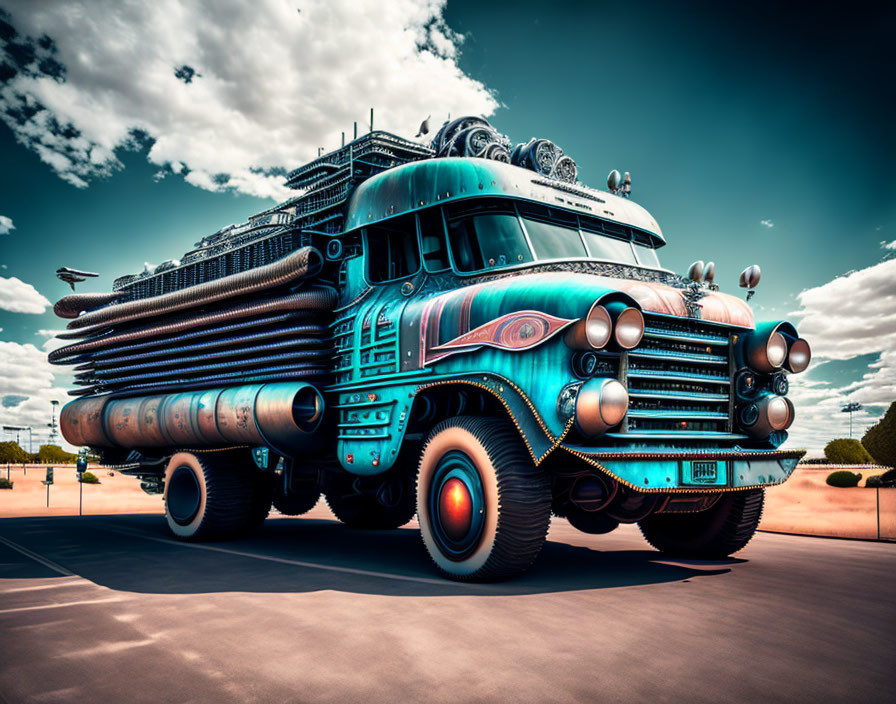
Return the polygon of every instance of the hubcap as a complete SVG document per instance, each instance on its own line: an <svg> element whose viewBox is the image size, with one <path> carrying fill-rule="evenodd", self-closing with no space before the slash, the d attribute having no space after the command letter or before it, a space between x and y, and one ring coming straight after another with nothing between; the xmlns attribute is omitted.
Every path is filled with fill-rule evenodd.
<svg viewBox="0 0 896 704"><path fill-rule="evenodd" d="M168 512L172 519L180 525L187 525L194 519L199 510L201 499L201 490L196 476L192 469L186 466L179 466L172 474L167 486L167 506Z"/></svg>
<svg viewBox="0 0 896 704"><path fill-rule="evenodd" d="M477 547L482 534L485 508L482 483L475 465L469 456L458 450L448 451L439 461L430 484L428 501L434 539L441 552L450 559L459 561L470 555Z"/></svg>

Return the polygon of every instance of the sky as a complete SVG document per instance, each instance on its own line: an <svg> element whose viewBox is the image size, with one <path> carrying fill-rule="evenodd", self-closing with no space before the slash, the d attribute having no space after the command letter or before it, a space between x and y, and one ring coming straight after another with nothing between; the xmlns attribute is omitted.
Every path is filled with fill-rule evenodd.
<svg viewBox="0 0 896 704"><path fill-rule="evenodd" d="M810 341L815 356L811 370L790 380L798 415L787 444L817 455L827 441L850 432L840 403L857 400L865 408L854 416L854 436L860 436L896 397L896 135L893 128L895 14L881 4L815 4L813 10L779 4L572 2L559 3L416 0L282 0L201 2L98 0L46 2L0 0L0 391L0 423L35 426L35 446L46 437L51 398L65 401L70 377L45 362L62 322L53 316L51 303L70 291L53 273L62 265L101 272L79 291L109 291L114 278L181 255L203 236L269 207L287 194L284 173L334 146L375 108L375 126L411 137L428 114L436 126L448 115L483 114L514 142L549 137L576 160L582 182L601 188L610 169L632 172L634 199L657 217L668 243L659 253L663 265L682 274L693 260L715 260L721 289L738 296L737 275L749 264L760 264L763 277L753 302L757 319L790 319Z"/></svg>

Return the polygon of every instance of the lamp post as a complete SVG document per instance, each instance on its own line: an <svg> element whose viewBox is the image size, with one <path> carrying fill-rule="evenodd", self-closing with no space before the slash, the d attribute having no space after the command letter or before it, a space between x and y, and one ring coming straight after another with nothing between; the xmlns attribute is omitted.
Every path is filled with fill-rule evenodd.
<svg viewBox="0 0 896 704"><path fill-rule="evenodd" d="M857 402L849 402L841 405L841 412L849 414L850 430L849 434L850 440L852 437L852 414L859 411L863 408L861 404Z"/></svg>
<svg viewBox="0 0 896 704"><path fill-rule="evenodd" d="M33 453L33 443L32 426L16 426L6 425L2 427L4 431L15 432L16 434L16 443L19 444L19 432L27 430L29 433L29 453Z"/></svg>

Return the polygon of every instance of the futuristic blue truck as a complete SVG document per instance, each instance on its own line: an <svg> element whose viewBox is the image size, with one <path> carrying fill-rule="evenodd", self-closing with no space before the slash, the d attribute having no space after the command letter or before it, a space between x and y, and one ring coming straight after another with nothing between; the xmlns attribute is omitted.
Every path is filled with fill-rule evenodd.
<svg viewBox="0 0 896 704"><path fill-rule="evenodd" d="M720 558L743 548L759 525L764 488L786 481L803 452L780 449L795 414L787 395L789 374L803 371L810 362L810 348L788 321L756 323L747 302L719 291L712 266L697 262L685 278L661 267L657 254L665 239L653 216L631 200L630 179L612 171L606 192L580 185L574 161L548 139L513 145L480 117L446 121L429 146L374 130L288 174L296 197L203 239L183 257L117 280L111 293L74 293L57 302L56 313L69 319L66 346L51 353L52 362L74 366L76 390L60 416L66 440L100 453L105 463L140 478L146 491L163 493L168 526L177 537L190 540L218 539L255 530L274 507L291 516L311 510L323 492L336 518L355 528L393 529L417 516L423 541L439 572L452 579L489 580L514 576L532 565L543 545L552 514L588 533L607 533L622 523L638 523L648 543L667 553L698 558ZM741 277L744 287L755 288L759 268L750 266Z"/></svg>

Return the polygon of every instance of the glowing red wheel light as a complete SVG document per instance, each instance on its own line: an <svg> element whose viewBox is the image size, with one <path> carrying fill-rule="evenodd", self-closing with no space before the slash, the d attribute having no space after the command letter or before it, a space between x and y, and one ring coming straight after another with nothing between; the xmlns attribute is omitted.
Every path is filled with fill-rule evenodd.
<svg viewBox="0 0 896 704"><path fill-rule="evenodd" d="M439 498L439 516L442 527L447 537L452 540L459 541L463 540L469 532L472 522L473 502L469 490L460 479L454 477L447 480L442 487Z"/></svg>

